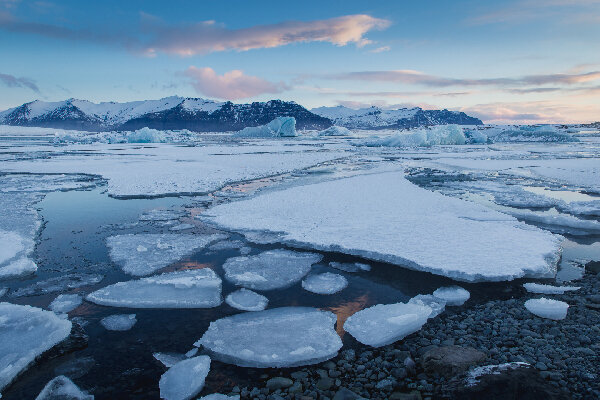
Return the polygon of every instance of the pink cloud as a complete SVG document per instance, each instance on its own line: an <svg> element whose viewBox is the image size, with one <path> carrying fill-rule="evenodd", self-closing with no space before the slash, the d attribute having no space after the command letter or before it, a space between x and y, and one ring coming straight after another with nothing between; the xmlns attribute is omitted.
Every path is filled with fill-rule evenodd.
<svg viewBox="0 0 600 400"><path fill-rule="evenodd" d="M270 82L258 77L245 75L242 70L234 70L227 72L222 75L218 75L213 69L208 67L198 68L194 66L190 66L183 74L191 78L193 87L200 93L204 95L221 99L233 100L237 99L253 97L261 94L270 93L279 93L289 88L282 82L276 83Z"/></svg>
<svg viewBox="0 0 600 400"><path fill-rule="evenodd" d="M598 120L598 115L600 115L600 107L596 105L580 104L564 104L547 101L535 101L533 102L498 102L494 103L480 104L459 109L470 115L477 116L486 123L497 123L501 124L520 123L524 124L533 123L571 123L592 122Z"/></svg>

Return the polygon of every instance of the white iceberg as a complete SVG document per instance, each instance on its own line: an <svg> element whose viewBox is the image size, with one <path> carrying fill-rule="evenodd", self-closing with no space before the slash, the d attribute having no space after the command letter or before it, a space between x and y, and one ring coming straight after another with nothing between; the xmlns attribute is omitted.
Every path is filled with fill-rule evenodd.
<svg viewBox="0 0 600 400"><path fill-rule="evenodd" d="M140 279L116 283L105 287L89 294L86 299L97 304L116 307L139 308L210 308L219 306L222 302L221 293L222 281L210 268L178 271Z"/></svg>
<svg viewBox="0 0 600 400"><path fill-rule="evenodd" d="M198 394L204 386L206 377L210 370L211 359L207 356L199 356L180 361L174 365L161 376L159 384L160 390L160 398L167 400L187 400L192 398Z"/></svg>
<svg viewBox="0 0 600 400"><path fill-rule="evenodd" d="M530 299L525 302L525 307L532 313L537 316L554 320L561 320L566 317L569 306L567 303L560 301L544 298L538 299Z"/></svg>
<svg viewBox="0 0 600 400"><path fill-rule="evenodd" d="M470 293L465 289L458 286L451 286L447 287L441 287L433 292L433 296L445 300L447 306L460 306L464 304L470 297Z"/></svg>
<svg viewBox="0 0 600 400"><path fill-rule="evenodd" d="M462 145L466 143L466 138L462 127L455 125L440 125L427 128L419 129L403 133L398 133L387 137L367 140L360 144L371 147L427 147L435 145Z"/></svg>
<svg viewBox="0 0 600 400"><path fill-rule="evenodd" d="M428 318L433 318L437 316L444 311L445 307L447 303L444 299L437 297L433 295L424 295L420 294L412 298L408 301L408 304L415 304L429 307L432 311Z"/></svg>
<svg viewBox="0 0 600 400"><path fill-rule="evenodd" d="M528 292L540 294L563 294L568 291L575 291L580 289L580 287L570 286L564 286L560 287L549 285L534 283L526 283L522 285Z"/></svg>
<svg viewBox="0 0 600 400"><path fill-rule="evenodd" d="M351 273L353 273L361 271L369 271L371 270L371 266L367 264L355 262L355 263L330 262L329 265L330 267L343 271Z"/></svg>
<svg viewBox="0 0 600 400"><path fill-rule="evenodd" d="M413 304L397 303L387 305L379 304L362 310L357 312L348 318L344 324L343 329L350 334L357 340L362 343L374 347L379 347L387 345L402 339L407 336L419 330L427 321L433 309L425 305Z"/></svg>
<svg viewBox="0 0 600 400"><path fill-rule="evenodd" d="M326 273L310 275L305 278L302 282L302 287L306 290L318 294L328 295L336 293L347 287L348 283L347 279L341 275L327 272Z"/></svg>
<svg viewBox="0 0 600 400"><path fill-rule="evenodd" d="M268 299L264 296L247 289L243 288L231 293L226 297L225 302L232 307L239 310L248 311L262 311L267 307L268 303Z"/></svg>
<svg viewBox="0 0 600 400"><path fill-rule="evenodd" d="M378 170L362 175L266 192L252 198L215 206L203 213L203 219L226 229L247 233L266 231L270 239L289 245L350 254L450 277L457 280L472 281L491 281L510 280L521 277L553 277L556 272L556 264L560 256L562 238L518 221L514 218L481 205L447 196L421 188L407 181L401 171ZM245 272L240 265L239 273Z"/></svg>
<svg viewBox="0 0 600 400"><path fill-rule="evenodd" d="M72 325L69 320L58 317L55 313L30 306L18 305L2 302L0 306L0 391L4 388L38 356L51 348L68 337L70 333Z"/></svg>
<svg viewBox="0 0 600 400"><path fill-rule="evenodd" d="M77 294L61 294L54 299L49 306L50 310L51 310L57 313L67 313L73 310L79 306L82 302L82 296Z"/></svg>
<svg viewBox="0 0 600 400"><path fill-rule="evenodd" d="M311 253L303 253L280 249L263 252L253 256L243 256L230 258L224 263L223 267L226 279L236 285L258 290L270 290L288 287L301 280L310 270L312 265L318 262L322 259L322 255Z"/></svg>
<svg viewBox="0 0 600 400"><path fill-rule="evenodd" d="M227 236L220 234L197 235L187 234L127 234L107 237L107 245L110 250L111 259L116 263L121 265L124 272L137 276L148 275L177 261L193 252L203 248L215 241L223 239Z"/></svg>
<svg viewBox="0 0 600 400"><path fill-rule="evenodd" d="M164 131L153 129L147 127L143 127L143 128L133 131L124 132L123 136L125 141L129 143L162 143L167 142L167 137Z"/></svg>
<svg viewBox="0 0 600 400"><path fill-rule="evenodd" d="M68 378L62 375L60 375L48 382L36 398L36 400L93 400L94 396L84 392Z"/></svg>
<svg viewBox="0 0 600 400"><path fill-rule="evenodd" d="M342 346L341 340L334 328L337 319L334 313L306 307L284 307L249 313L238 314L212 322L202 338L195 343L196 347L202 345L215 359L240 366L262 368L279 368L315 364L335 357Z"/></svg>
<svg viewBox="0 0 600 400"><path fill-rule="evenodd" d="M254 127L247 127L236 133L233 135L240 137L258 138L281 137L293 137L298 135L295 128L296 122L295 117L278 117L265 125Z"/></svg>
<svg viewBox="0 0 600 400"><path fill-rule="evenodd" d="M101 325L106 329L110 331L127 331L131 329L135 325L137 321L136 314L116 314L105 317L100 320Z"/></svg>

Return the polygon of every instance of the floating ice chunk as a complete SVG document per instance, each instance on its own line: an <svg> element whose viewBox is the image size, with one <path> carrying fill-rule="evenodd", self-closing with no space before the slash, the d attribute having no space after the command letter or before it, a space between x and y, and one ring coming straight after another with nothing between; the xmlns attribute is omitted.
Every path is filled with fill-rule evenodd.
<svg viewBox="0 0 600 400"><path fill-rule="evenodd" d="M2 302L0 306L0 391L5 387L38 356L69 336L72 324L66 319L61 318L52 312L29 306L18 305Z"/></svg>
<svg viewBox="0 0 600 400"><path fill-rule="evenodd" d="M95 397L84 392L68 378L62 375L56 377L50 381L49 381L36 398L36 400L93 400Z"/></svg>
<svg viewBox="0 0 600 400"><path fill-rule="evenodd" d="M49 306L51 310L57 313L67 313L73 310L79 306L82 302L82 296L77 294L61 294L55 298Z"/></svg>
<svg viewBox="0 0 600 400"><path fill-rule="evenodd" d="M580 289L580 287L568 286L564 286L560 287L549 285L534 283L526 283L523 285L527 291L532 293L547 294L563 294L568 291L575 291Z"/></svg>
<svg viewBox="0 0 600 400"><path fill-rule="evenodd" d="M191 229L195 227L195 225L187 223L183 223L169 228L170 231L178 231L187 230Z"/></svg>
<svg viewBox="0 0 600 400"><path fill-rule="evenodd" d="M600 222L593 220L581 219L568 214L558 214L547 212L538 212L527 210L521 210L512 208L504 207L502 211L522 220L546 226L554 232L567 233L578 235L596 234L600 233Z"/></svg>
<svg viewBox="0 0 600 400"><path fill-rule="evenodd" d="M267 307L268 303L268 299L264 296L247 289L242 288L228 295L225 300L227 304L234 308L245 311L262 311Z"/></svg>
<svg viewBox="0 0 600 400"><path fill-rule="evenodd" d="M180 361L174 365L161 376L159 384L160 390L160 398L168 400L187 400L192 398L198 394L204 386L205 379L210 370L211 359L207 356L198 356Z"/></svg>
<svg viewBox="0 0 600 400"><path fill-rule="evenodd" d="M529 367L531 364L524 362L511 362L502 364L494 365L488 365L484 366L476 367L469 371L465 380L466 386L473 386L477 384L482 376L496 374L500 374L502 371L511 370L524 367Z"/></svg>
<svg viewBox="0 0 600 400"><path fill-rule="evenodd" d="M311 253L303 253L280 249L263 252L253 256L245 256L229 258L224 264L225 278L236 285L258 290L268 290L285 288L290 286L302 279L310 270L312 265L318 262L322 259L322 255Z"/></svg>
<svg viewBox="0 0 600 400"><path fill-rule="evenodd" d="M219 306L222 302L221 295L221 289L222 281L210 268L180 271L134 280L116 283L103 288L89 294L86 299L97 304L117 307L140 308L210 308Z"/></svg>
<svg viewBox="0 0 600 400"><path fill-rule="evenodd" d="M419 330L426 323L429 316L432 312L431 308L425 305L413 304L397 303L385 305L380 304L358 311L347 319L343 327L345 331L349 333L360 342L367 345L375 347L380 347L397 341Z"/></svg>
<svg viewBox="0 0 600 400"><path fill-rule="evenodd" d="M152 209L154 210L147 211L142 214L139 219L141 221L167 221L176 220L184 216L186 214L182 211L177 210L161 209Z"/></svg>
<svg viewBox="0 0 600 400"><path fill-rule="evenodd" d="M317 294L321 294L325 295L337 293L347 287L348 283L347 279L341 275L328 272L325 273L312 275L305 278L302 282L302 287L306 290Z"/></svg>
<svg viewBox="0 0 600 400"><path fill-rule="evenodd" d="M550 319L557 320L561 320L566 317L569 306L567 303L560 301L544 298L538 299L531 299L526 301L525 306L529 311L537 316Z"/></svg>
<svg viewBox="0 0 600 400"><path fill-rule="evenodd" d="M188 358L190 358L194 356L198 353L199 349L196 347L192 348L192 349L185 353L185 357Z"/></svg>
<svg viewBox="0 0 600 400"><path fill-rule="evenodd" d="M15 290L12 294L13 297L32 296L63 291L96 284L102 281L103 275L95 274L71 273L47 279L25 287Z"/></svg>
<svg viewBox="0 0 600 400"><path fill-rule="evenodd" d="M153 357L160 362L165 366L168 368L172 367L172 366L181 361L186 359L185 355L177 353L169 353L155 352L157 353L153 353Z"/></svg>
<svg viewBox="0 0 600 400"><path fill-rule="evenodd" d="M353 273L361 271L369 271L371 270L371 266L367 264L355 262L356 263L354 263L329 262L329 266L336 269L351 273Z"/></svg>
<svg viewBox="0 0 600 400"><path fill-rule="evenodd" d="M117 315L112 315L102 318L100 322L105 329L112 331L127 331L131 329L135 325L137 321L136 314L115 314Z"/></svg>
<svg viewBox="0 0 600 400"><path fill-rule="evenodd" d="M441 287L433 292L433 296L445 300L447 306L460 306L464 304L470 297L470 293L466 290L458 286L451 286L447 287Z"/></svg>
<svg viewBox="0 0 600 400"><path fill-rule="evenodd" d="M373 147L414 147L440 145L462 145L466 143L466 138L462 127L455 125L439 125L424 129L419 129L404 133L400 133L387 137L375 139L370 139L363 142L362 145Z"/></svg>
<svg viewBox="0 0 600 400"><path fill-rule="evenodd" d="M9 288L4 287L2 288L0 288L0 297L2 297L7 293L8 289Z"/></svg>
<svg viewBox="0 0 600 400"><path fill-rule="evenodd" d="M227 236L220 234L201 235L183 234L127 234L107 237L107 244L110 249L111 260L121 265L124 272L137 276L150 274L175 262L197 250L205 247L214 241L223 239Z"/></svg>
<svg viewBox="0 0 600 400"><path fill-rule="evenodd" d="M558 202L556 200L546 196L528 191L518 186L511 186L506 188L506 191L493 192L494 201L498 204L510 207L527 208L533 207L540 208L547 208L555 206Z"/></svg>
<svg viewBox="0 0 600 400"><path fill-rule="evenodd" d="M344 127L338 126L332 126L328 128L317 133L320 136L351 136L352 132L348 129Z"/></svg>
<svg viewBox="0 0 600 400"><path fill-rule="evenodd" d="M17 256L21 252L25 251L29 245L29 240L15 232L6 231L0 230L0 265L13 258Z"/></svg>
<svg viewBox="0 0 600 400"><path fill-rule="evenodd" d="M412 298L407 302L410 304L415 304L430 307L432 311L428 318L433 318L437 316L444 311L445 307L447 303L444 299L437 297L433 295L424 295L420 294Z"/></svg>
<svg viewBox="0 0 600 400"><path fill-rule="evenodd" d="M195 343L196 347L202 345L217 359L224 362L246 367L268 368L272 367L276 368L298 366L318 363L336 356L338 351L342 346L341 340L333 328L337 318L334 313L306 307L284 307L249 313L238 314L212 322L202 338Z"/></svg>
<svg viewBox="0 0 600 400"><path fill-rule="evenodd" d="M206 396L201 397L199 400L240 400L240 395L232 395L230 396L222 394L217 393L213 393Z"/></svg>
<svg viewBox="0 0 600 400"><path fill-rule="evenodd" d="M130 132L126 132L124 136L125 141L129 143L162 143L167 142L167 137L164 132L146 127Z"/></svg>
<svg viewBox="0 0 600 400"><path fill-rule="evenodd" d="M278 117L265 125L254 127L247 127L234 134L234 136L255 138L268 137L291 137L298 136L295 127L296 121L294 117Z"/></svg>
<svg viewBox="0 0 600 400"><path fill-rule="evenodd" d="M26 257L23 257L8 263L7 265L0 267L0 279L5 279L28 275L35 273L37 270L37 265L30 259Z"/></svg>

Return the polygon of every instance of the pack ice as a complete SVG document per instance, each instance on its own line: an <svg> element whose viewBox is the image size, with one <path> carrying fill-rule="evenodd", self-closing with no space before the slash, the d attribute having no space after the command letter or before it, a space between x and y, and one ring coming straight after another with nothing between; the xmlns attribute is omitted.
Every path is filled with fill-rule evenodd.
<svg viewBox="0 0 600 400"><path fill-rule="evenodd" d="M343 326L344 330L352 335L355 339L364 344L375 347L385 346L401 339L419 330L427 321L432 311L430 307L418 304L414 304L397 303L387 305L379 304L357 312L348 318Z"/></svg>
<svg viewBox="0 0 600 400"><path fill-rule="evenodd" d="M30 306L18 305L2 302L0 306L0 391L5 387L38 356L69 336L72 324L66 319L58 317L55 313Z"/></svg>
<svg viewBox="0 0 600 400"><path fill-rule="evenodd" d="M326 272L326 273L310 275L302 281L302 287L306 290L318 294L322 294L324 295L337 293L347 287L348 281L342 275Z"/></svg>
<svg viewBox="0 0 600 400"><path fill-rule="evenodd" d="M36 398L36 400L93 400L95 397L84 392L68 378L62 375L60 375L48 382L46 385Z"/></svg>
<svg viewBox="0 0 600 400"><path fill-rule="evenodd" d="M406 180L401 170L379 170L357 176L262 193L255 197L213 207L204 214L203 218L229 230L277 233L277 240L286 244L345 253L446 276L463 281L491 281L510 280L525 276L553 277L556 272L556 266L560 253L561 238L543 230L525 224L512 217L477 204L450 197L421 188Z"/></svg>
<svg viewBox="0 0 600 400"><path fill-rule="evenodd" d="M178 362L174 365L161 376L159 384L160 390L160 398L167 400L187 400L192 398L198 394L204 386L205 379L210 370L211 359L207 356L198 356Z"/></svg>
<svg viewBox="0 0 600 400"><path fill-rule="evenodd" d="M538 299L530 299L525 302L525 306L529 311L535 315L540 317L545 318L556 320L561 320L566 317L569 306L567 303L561 301L544 298Z"/></svg>
<svg viewBox="0 0 600 400"><path fill-rule="evenodd" d="M318 363L334 357L342 346L341 340L335 331L336 315L330 312L306 307L283 307L256 312L238 314L212 322L202 338L195 343L196 346L204 346L216 360L245 367L276 368L306 365Z"/></svg>
<svg viewBox="0 0 600 400"><path fill-rule="evenodd" d="M227 236L220 234L201 235L183 234L127 234L107 237L107 245L110 250L111 259L122 266L123 271L132 275L141 276L150 274L175 262L199 249L203 248L215 241L223 239Z"/></svg>
<svg viewBox="0 0 600 400"><path fill-rule="evenodd" d="M135 325L137 321L136 314L115 314L102 318L100 322L105 329L112 331L126 331L131 329Z"/></svg>
<svg viewBox="0 0 600 400"><path fill-rule="evenodd" d="M86 299L97 304L117 307L140 308L210 308L219 306L222 302L221 293L222 281L210 268L178 271L140 279L116 283L105 287L89 294Z"/></svg>
<svg viewBox="0 0 600 400"><path fill-rule="evenodd" d="M236 285L258 290L268 290L285 288L290 286L302 279L310 270L312 265L320 261L323 256L312 253L304 253L281 249L269 250L253 256L245 256L229 258L224 264L225 278Z"/></svg>
<svg viewBox="0 0 600 400"><path fill-rule="evenodd" d="M247 289L243 288L231 293L227 296L225 300L228 305L239 310L248 311L262 311L267 307L268 303L268 299L264 296Z"/></svg>

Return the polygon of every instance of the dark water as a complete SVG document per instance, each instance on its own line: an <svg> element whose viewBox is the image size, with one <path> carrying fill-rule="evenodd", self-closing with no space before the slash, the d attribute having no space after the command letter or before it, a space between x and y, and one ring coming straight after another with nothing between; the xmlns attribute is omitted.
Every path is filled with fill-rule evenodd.
<svg viewBox="0 0 600 400"><path fill-rule="evenodd" d="M87 323L84 328L89 340L87 348L50 360L43 360L30 368L3 392L3 399L33 399L49 380L60 374L70 376L77 385L95 395L97 399L117 399L121 398L150 399L159 398L158 381L166 369L151 356L153 352L187 352L205 331L211 321L240 312L225 304L213 309L151 310L104 307L85 302L69 314L70 318L79 317ZM105 278L98 284L68 291L83 294L115 282L132 279L111 263L105 243L106 237L116 234L168 232L168 227L155 223L137 223L140 213L155 208L187 208L192 215L203 211L194 197L120 200L108 197L101 187L92 190L49 193L38 206L45 223L35 254L39 269L34 279L7 282L12 291L38 281L71 273L101 273ZM299 283L287 289L263 292L269 299L269 308L284 306L311 306L333 311L338 317L337 331L343 338L345 348L362 346L340 329L345 319L356 311L375 304L406 301L414 295L430 293L441 286L457 284L449 279L388 264L370 262L354 257L332 253L323 253L323 262L313 268L317 272L329 271L343 274L349 280L349 286L337 294L325 296L310 293L302 289ZM232 387L252 384L266 370L237 367L213 361L202 395L218 391L228 392ZM185 268L211 268L223 277L222 265L227 258L240 255L237 250L225 250L214 253L205 249L165 269L174 270ZM520 281L508 283L459 284L471 292L471 299L466 306L492 298L506 298L521 293ZM100 318L117 313L136 313L138 322L129 332L106 331L99 323ZM326 266L331 261L370 263L371 272L344 273ZM59 293L52 293L38 296L10 298L10 302L46 307ZM282 247L275 245L252 245L252 255L267 249ZM194 221L196 233L212 229L191 218L182 222ZM224 279L223 288L224 296L237 289ZM235 234L230 239L242 239Z"/></svg>

